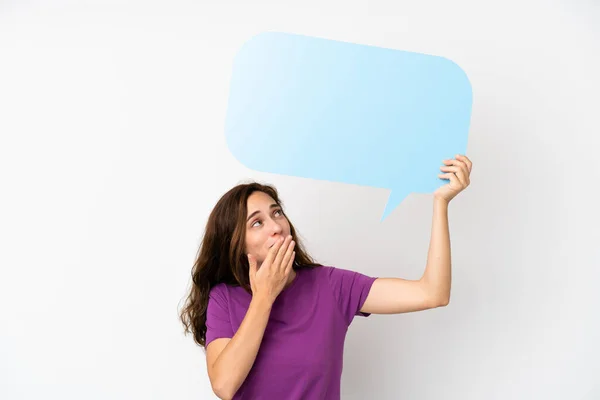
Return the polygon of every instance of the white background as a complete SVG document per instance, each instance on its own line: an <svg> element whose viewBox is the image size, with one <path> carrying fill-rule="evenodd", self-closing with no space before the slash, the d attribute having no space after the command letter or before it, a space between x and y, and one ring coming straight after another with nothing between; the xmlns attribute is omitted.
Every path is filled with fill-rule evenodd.
<svg viewBox="0 0 600 400"><path fill-rule="evenodd" d="M442 56L455 61L467 73L473 87L473 110L467 155L475 162L470 187L450 204L453 269L452 299L449 307L410 314L355 319L346 342L342 397L346 399L596 399L600 394L600 294L600 201L597 189L599 173L600 7L591 0L535 1L268 1L0 1L0 399L213 399L202 350L183 334L177 315L189 283L190 272L206 219L216 200L233 185L252 179L277 185L289 215L317 261L375 276L421 277L426 260L432 216L431 195L411 194L383 223L379 222L389 191L250 171L234 159L225 146L224 129L231 66L236 52L246 39L262 31L279 31Z"/></svg>

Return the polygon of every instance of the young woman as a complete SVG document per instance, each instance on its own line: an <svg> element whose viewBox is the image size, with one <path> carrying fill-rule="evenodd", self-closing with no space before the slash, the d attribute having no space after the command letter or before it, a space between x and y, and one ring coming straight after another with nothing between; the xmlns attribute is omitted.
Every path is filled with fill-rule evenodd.
<svg viewBox="0 0 600 400"><path fill-rule="evenodd" d="M455 159L445 160L439 177L450 181L434 192L434 211L430 244L426 267L422 279L374 278L357 272L316 263L305 251L283 209L283 205L274 187L256 183L242 184L231 189L219 200L209 216L204 235L192 272L193 284L181 314L186 333L191 331L197 344L205 348L208 373L214 393L222 399L339 399L345 336L354 316L404 313L444 306L449 303L451 282L451 264L448 219L448 203L469 185L472 163L466 156L457 155Z"/></svg>

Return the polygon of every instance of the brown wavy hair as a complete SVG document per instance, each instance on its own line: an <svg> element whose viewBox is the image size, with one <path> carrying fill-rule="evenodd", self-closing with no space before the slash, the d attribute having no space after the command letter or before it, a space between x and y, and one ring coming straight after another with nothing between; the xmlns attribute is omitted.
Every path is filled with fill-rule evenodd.
<svg viewBox="0 0 600 400"><path fill-rule="evenodd" d="M283 204L275 187L271 185L252 182L237 185L223 195L210 213L191 273L192 285L180 315L181 321L185 327L184 334L192 333L195 341L200 347L205 347L206 331L206 315L210 290L216 285L223 282L230 285L243 287L247 292L251 294L248 259L244 253L245 241L245 224L247 216L247 200L252 193L259 191L266 193L283 209ZM306 251L289 218L290 232L295 242L295 257L293 269L312 268L322 266L314 261Z"/></svg>

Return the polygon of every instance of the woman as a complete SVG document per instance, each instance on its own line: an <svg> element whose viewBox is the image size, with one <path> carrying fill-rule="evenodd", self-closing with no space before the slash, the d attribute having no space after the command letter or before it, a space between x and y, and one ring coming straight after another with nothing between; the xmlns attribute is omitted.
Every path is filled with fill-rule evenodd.
<svg viewBox="0 0 600 400"><path fill-rule="evenodd" d="M426 268L420 280L406 280L398 278L374 278L353 271L317 264L305 251L292 224L287 218L275 187L254 183L239 185L228 191L218 202L209 217L197 259L192 270L193 284L181 316L186 332L192 332L197 343L206 349L207 368L213 390L221 399L339 399L344 341L347 329L356 315L405 313L445 306L449 302L451 281L448 203L468 186L472 163L466 156L457 155L455 159L445 160L439 177L450 181L434 192L434 211L431 238Z"/></svg>

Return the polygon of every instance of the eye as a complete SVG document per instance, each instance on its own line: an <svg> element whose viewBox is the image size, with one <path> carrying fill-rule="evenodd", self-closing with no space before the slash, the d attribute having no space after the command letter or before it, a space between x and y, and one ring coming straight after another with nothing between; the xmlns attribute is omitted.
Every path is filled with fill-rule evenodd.
<svg viewBox="0 0 600 400"><path fill-rule="evenodd" d="M279 214L279 216L283 216L283 211L280 209L278 209L273 212L274 216L275 214ZM254 227L255 227L257 223L262 223L261 220L256 220L249 226Z"/></svg>

